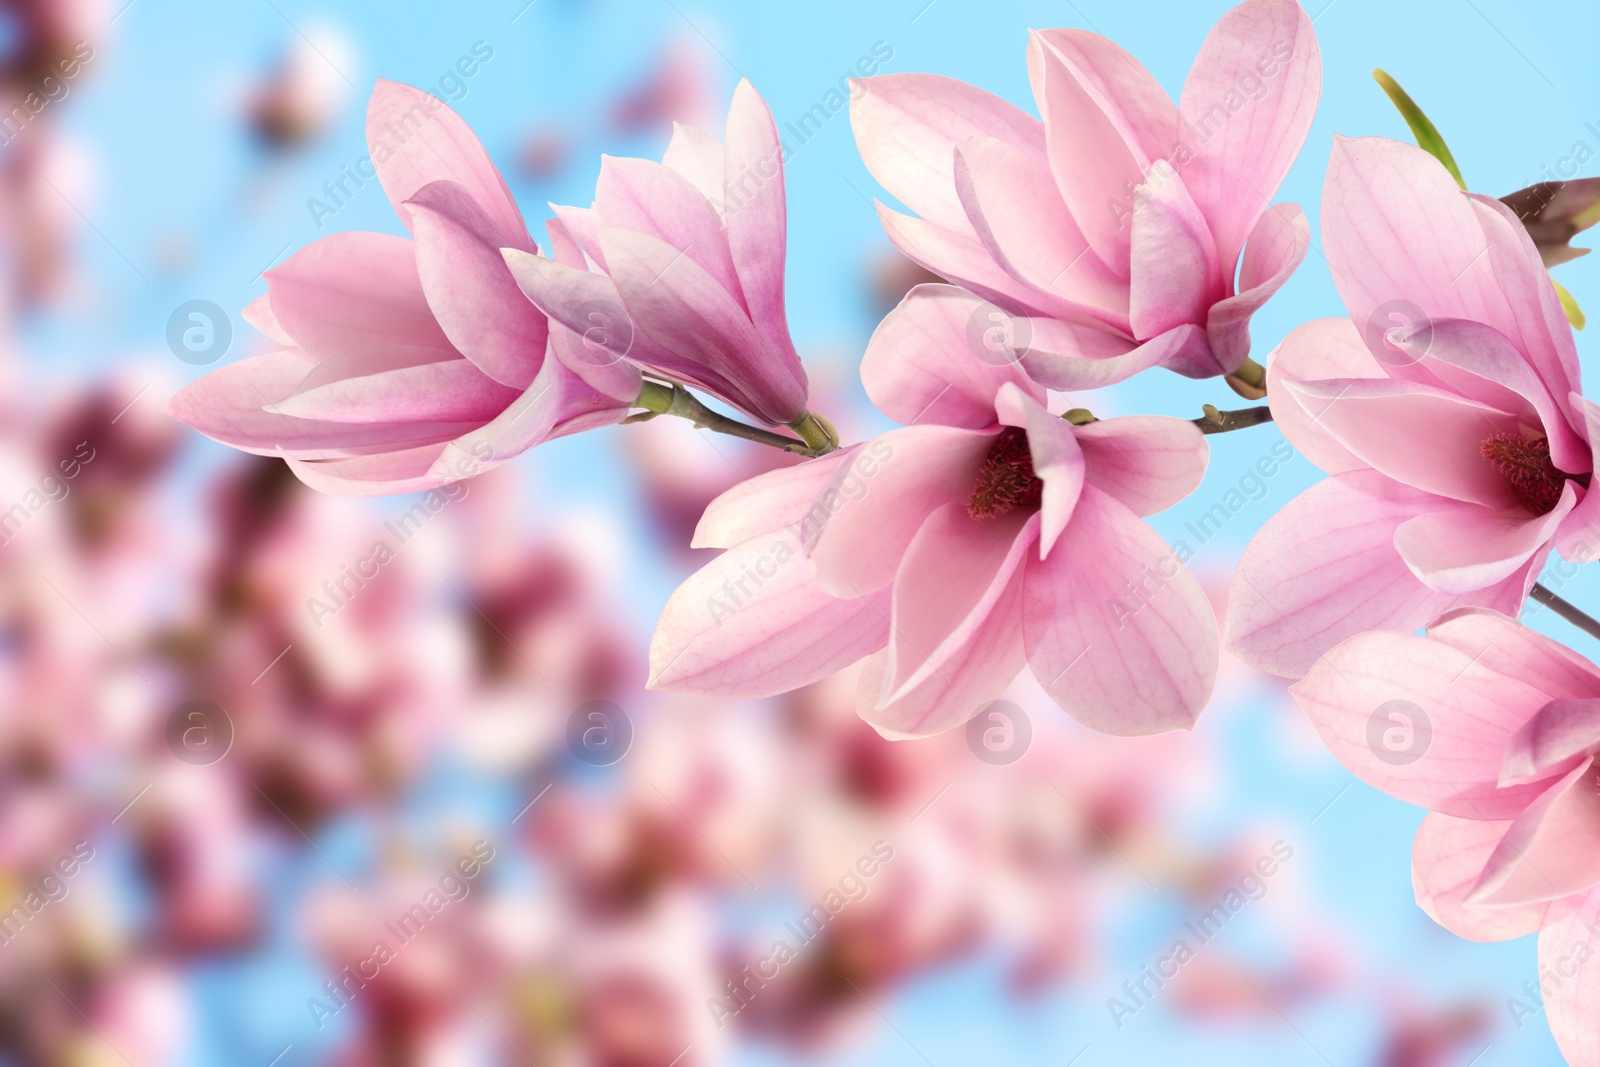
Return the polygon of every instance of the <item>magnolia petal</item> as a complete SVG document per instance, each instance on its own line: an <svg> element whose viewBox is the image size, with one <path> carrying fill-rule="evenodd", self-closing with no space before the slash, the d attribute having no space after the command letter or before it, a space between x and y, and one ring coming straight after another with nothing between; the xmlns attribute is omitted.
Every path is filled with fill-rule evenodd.
<svg viewBox="0 0 1600 1067"><path fill-rule="evenodd" d="M388 496L437 488L447 480L437 477L433 471L446 446L442 444L432 445L365 456L331 459L306 459L286 454L285 461L295 475L309 487L331 495L362 497Z"/></svg>
<svg viewBox="0 0 1600 1067"><path fill-rule="evenodd" d="M780 531L735 546L690 577L670 598L657 625L650 651L651 688L732 699L767 697L821 680L883 647L889 634L889 590L858 598L836 598L821 590L796 538Z"/></svg>
<svg viewBox="0 0 1600 1067"><path fill-rule="evenodd" d="M523 393L482 426L448 443L429 475L449 482L492 470L549 439L618 422L628 414L628 405L594 390L556 359L547 359L535 379Z"/></svg>
<svg viewBox="0 0 1600 1067"><path fill-rule="evenodd" d="M1301 264L1310 246L1309 225L1302 210L1295 204L1278 204L1266 211L1251 232L1240 268L1237 293L1212 304L1207 313L1206 330L1217 363L1229 374L1237 369L1249 355L1251 344L1249 324L1251 318L1281 287Z"/></svg>
<svg viewBox="0 0 1600 1067"><path fill-rule="evenodd" d="M1360 332L1348 318L1327 318L1300 324L1284 339L1267 364L1267 387L1274 423L1296 449L1329 475L1370 466L1351 452L1322 420L1322 415L1336 399L1302 399L1291 386L1292 382L1332 378L1347 379L1388 376L1361 339Z"/></svg>
<svg viewBox="0 0 1600 1067"><path fill-rule="evenodd" d="M281 324L272 310L269 295L264 294L254 300L242 310L240 317L273 340L284 346L292 346L296 343Z"/></svg>
<svg viewBox="0 0 1600 1067"><path fill-rule="evenodd" d="M875 443L840 450L820 458L767 472L745 480L720 495L708 505L695 530L691 544L692 548L727 548L787 526L801 526L799 537L803 544L813 533L806 524L813 510L820 507L826 514L848 503L848 497L841 493L826 501L819 500L840 466L847 463L860 476L868 470L876 471L876 458L887 446L874 447ZM812 525L827 521L819 516L809 520Z"/></svg>
<svg viewBox="0 0 1600 1067"><path fill-rule="evenodd" d="M398 216L410 229L412 216L406 204L422 187L440 179L458 183L514 248L532 252L535 247L509 188L471 128L442 99L411 86L379 78L369 103L366 124L366 137L378 177Z"/></svg>
<svg viewBox="0 0 1600 1067"><path fill-rule="evenodd" d="M1557 549L1565 559L1580 563L1590 562L1600 557L1600 493L1595 493L1592 487L1585 491L1579 503L1568 516L1558 531L1555 543ZM1600 453L1600 406L1573 392L1568 398L1572 408L1582 420L1592 449Z"/></svg>
<svg viewBox="0 0 1600 1067"><path fill-rule="evenodd" d="M1490 857L1467 900L1481 904L1523 904L1560 899L1600 884L1600 851L1590 847L1600 834L1600 796L1595 787L1595 771L1586 760L1552 783L1547 781L1545 790L1518 815Z"/></svg>
<svg viewBox="0 0 1600 1067"><path fill-rule="evenodd" d="M1494 198L1473 194L1471 203L1488 245L1490 265L1517 326L1517 335L1533 366L1550 391L1557 397L1578 389L1581 378L1578 358L1572 331L1548 273L1526 227L1510 208Z"/></svg>
<svg viewBox="0 0 1600 1067"><path fill-rule="evenodd" d="M1420 824L1413 847L1413 883L1417 903L1430 917L1456 935L1473 941L1492 942L1516 938L1537 931L1547 909L1544 903L1509 906L1492 906L1468 903L1467 897L1492 853L1504 837L1511 822L1466 819L1430 812Z"/></svg>
<svg viewBox="0 0 1600 1067"><path fill-rule="evenodd" d="M1166 510L1190 495L1200 484L1207 466L1210 450L1204 434L1190 421L1160 416L1127 416L1101 420L1076 428L1076 438L1083 454L1086 480L1117 499L1142 516Z"/></svg>
<svg viewBox="0 0 1600 1067"><path fill-rule="evenodd" d="M1044 123L1048 158L1058 191L1092 249L1114 278L1128 278L1131 235L1128 223L1133 199L1129 191L1145 181L1144 167L1150 163L1131 141L1135 139L1113 103L1102 93L1101 86L1068 56L1050 47L1037 33L1029 39L1028 62L1037 105Z"/></svg>
<svg viewBox="0 0 1600 1067"><path fill-rule="evenodd" d="M595 193L595 207L604 228L620 228L650 235L695 261L744 312L745 296L738 278L723 229L723 221L706 197L685 176L662 164L642 159L604 155ZM599 239L604 250L605 238Z"/></svg>
<svg viewBox="0 0 1600 1067"><path fill-rule="evenodd" d="M723 210L724 187L724 149L722 144L711 134L675 121L672 135L661 162L687 178L720 214Z"/></svg>
<svg viewBox="0 0 1600 1067"><path fill-rule="evenodd" d="M1387 324L1386 311L1400 309L1407 318L1466 319L1484 323L1511 337L1516 335L1514 317L1494 275L1483 231L1469 200L1443 166L1427 152L1412 145L1377 137L1351 139L1335 135L1324 191L1321 215L1325 254L1332 269L1334 283L1358 328Z"/></svg>
<svg viewBox="0 0 1600 1067"><path fill-rule="evenodd" d="M1300 678L1321 655L1349 636L1368 630L1414 631L1454 604L1452 596L1427 588L1410 572L1394 547L1394 533L1401 523L1424 511L1438 510L1445 501L1370 471L1348 471L1315 484L1284 507L1261 527L1242 555L1228 599L1225 632L1228 647L1248 663L1275 674Z"/></svg>
<svg viewBox="0 0 1600 1067"><path fill-rule="evenodd" d="M928 74L891 74L851 81L850 119L862 161L875 178L893 197L932 224L972 236L953 185L952 170L955 146L975 136L995 136L1042 160L1046 151L1042 123L1001 98L956 79Z"/></svg>
<svg viewBox="0 0 1600 1067"><path fill-rule="evenodd" d="M1125 314L1128 306L1127 286L1111 275L1090 251L1087 241L1057 192L1045 162L994 137L976 137L956 146L954 172L956 189L974 232L996 265L1035 288Z"/></svg>
<svg viewBox="0 0 1600 1067"><path fill-rule="evenodd" d="M998 391L995 407L1002 424L1025 429L1034 473L1042 482L1039 541L1041 558L1048 554L1070 520L1084 484L1085 460L1072 425L1048 412L1042 405L1013 384L1007 383Z"/></svg>
<svg viewBox="0 0 1600 1067"><path fill-rule="evenodd" d="M318 239L266 273L272 309L281 327L303 350L320 361L348 352L395 346L436 348L442 358L459 354L440 327L424 293L416 263L414 243L398 236L353 232Z"/></svg>
<svg viewBox="0 0 1600 1067"><path fill-rule="evenodd" d="M954 286L924 284L913 288L877 327L868 343L861 365L861 381L872 403L887 416L904 425L926 423L981 429L994 424L994 397L1001 386L1011 382L1042 402L1046 394L1022 369L1010 346L1030 329L980 297Z"/></svg>
<svg viewBox="0 0 1600 1067"><path fill-rule="evenodd" d="M858 710L872 726L896 736L923 736L959 726L1010 683L1024 664L1021 618L1023 563L1038 533L1038 517L1014 513L989 520L971 519L960 504L947 504L929 517L908 548L894 584L891 636L883 660L876 665L877 690L869 689L864 681L858 695Z"/></svg>
<svg viewBox="0 0 1600 1067"><path fill-rule="evenodd" d="M944 426L928 425L895 429L875 439L890 454L880 461L877 473L854 498L831 510L823 526L813 532L807 552L816 567L819 587L838 596L861 596L890 585L907 548L927 517L945 503L967 501L973 492L981 465L993 443L993 435ZM831 489L847 475L850 468L835 468Z"/></svg>
<svg viewBox="0 0 1600 1067"><path fill-rule="evenodd" d="M976 236L943 227L918 218L902 215L875 201L880 221L889 239L909 259L933 273L1003 307L1026 314L1036 313L1125 334L1128 328L1126 313L1075 301L1037 287L1009 273L996 263Z"/></svg>
<svg viewBox="0 0 1600 1067"><path fill-rule="evenodd" d="M1128 317L1135 337L1155 337L1183 324L1204 324L1211 305L1223 297L1223 284L1211 236L1205 222L1178 176L1170 175L1164 180L1153 179L1142 187L1132 216L1131 275Z"/></svg>
<svg viewBox="0 0 1600 1067"><path fill-rule="evenodd" d="M728 116L723 185L727 191L726 238L753 324L779 358L800 365L788 329L785 296L785 269L787 218L784 166L784 148L770 110L748 80L741 80L733 95Z"/></svg>
<svg viewBox="0 0 1600 1067"><path fill-rule="evenodd" d="M1055 53L1064 57L1114 113L1116 124L1145 163L1167 156L1173 149L1178 132L1178 110L1161 85L1138 60L1110 40L1098 34L1076 29L1035 30L1032 37ZM1030 79L1042 73L1030 65ZM1041 90L1035 79L1033 86L1036 98Z"/></svg>
<svg viewBox="0 0 1600 1067"><path fill-rule="evenodd" d="M1049 388L1063 391L1093 389L1123 381L1148 368L1162 366L1190 377L1210 377L1220 373L1202 328L1187 323L1138 345L1116 334L1050 319L1030 319L1028 348L1022 353L1021 363L1033 379Z"/></svg>
<svg viewBox="0 0 1600 1067"><path fill-rule="evenodd" d="M1502 612L1475 607L1457 609L1443 614L1427 625L1429 638L1459 649L1491 670L1533 681L1552 698L1586 699L1600 696L1600 670L1581 655Z"/></svg>
<svg viewBox="0 0 1600 1067"><path fill-rule="evenodd" d="M1600 951L1600 943L1596 943L1596 931L1600 927L1600 893L1589 892L1549 903L1538 940L1538 974L1552 977L1537 984L1548 1023L1562 1055L1570 1064L1589 1064L1600 1062L1600 1020L1593 1009L1600 992L1600 977L1589 963Z"/></svg>
<svg viewBox="0 0 1600 1067"><path fill-rule="evenodd" d="M1457 319L1430 320L1420 335L1427 339L1416 369L1426 371L1449 388L1503 411L1513 413L1545 431L1553 463L1558 469L1578 474L1592 467L1590 444L1569 423L1567 393L1553 394L1509 338L1485 324Z"/></svg>
<svg viewBox="0 0 1600 1067"><path fill-rule="evenodd" d="M1465 594L1497 584L1516 573L1552 536L1575 502L1575 488L1570 482L1565 485L1559 505L1545 516L1530 517L1525 514L1489 512L1467 505L1421 514L1402 523L1395 531L1395 547L1414 575L1428 587L1449 594Z"/></svg>
<svg viewBox="0 0 1600 1067"><path fill-rule="evenodd" d="M1184 84L1178 110L1192 158L1182 165L1183 174L1214 233L1221 263L1229 274L1243 244L1291 167L1307 136L1320 94L1322 61L1310 18L1296 0L1247 0L1228 11L1210 31ZM1240 89L1254 84L1261 90L1242 97Z"/></svg>
<svg viewBox="0 0 1600 1067"><path fill-rule="evenodd" d="M403 367L358 377L344 377L308 388L302 388L264 410L300 418L349 423L482 422L493 418L519 395L518 391L494 382L466 360L456 359Z"/></svg>
<svg viewBox="0 0 1600 1067"><path fill-rule="evenodd" d="M1498 784L1502 752L1517 728L1549 700L1531 682L1491 670L1458 648L1411 634L1371 631L1346 639L1314 664L1303 679L1291 686L1291 692L1333 755L1361 780L1403 801L1462 818L1500 820L1515 818L1549 783L1503 787Z"/></svg>
<svg viewBox="0 0 1600 1067"><path fill-rule="evenodd" d="M547 317L524 296L509 270L499 249L511 243L458 184L441 181L424 186L406 202L411 211L419 277L439 325L454 345L485 374L501 384L520 391L532 382L543 360L549 333Z"/></svg>
<svg viewBox="0 0 1600 1067"><path fill-rule="evenodd" d="M1358 378L1309 381L1286 379L1287 389L1304 408L1319 411L1319 420L1354 456L1399 482L1436 495L1497 510L1506 510L1519 506L1507 479L1481 457L1482 442L1499 434L1522 434L1516 417L1445 389L1392 379Z"/></svg>
<svg viewBox="0 0 1600 1067"><path fill-rule="evenodd" d="M1088 727L1110 734L1139 735L1191 727L1210 697L1219 661L1215 616L1203 589L1156 533L1121 502L1086 483L1067 528L1045 560L1029 557L1023 613L1028 660L1036 679L1062 708ZM1154 595L1130 603L1127 583L1149 583L1157 575Z"/></svg>
<svg viewBox="0 0 1600 1067"><path fill-rule="evenodd" d="M1590 758L1600 751L1600 697L1552 700L1512 735L1502 761L1500 780L1502 785L1522 784L1569 772L1574 760Z"/></svg>
<svg viewBox="0 0 1600 1067"><path fill-rule="evenodd" d="M733 384L736 390L723 398L768 424L790 423L805 413L807 397L806 376L798 361L770 351L740 305L694 259L651 235L629 230L603 229L600 234L612 278L633 321L658 344Z"/></svg>
<svg viewBox="0 0 1600 1067"><path fill-rule="evenodd" d="M266 408L289 395L319 364L297 349L270 352L230 363L185 386L172 398L167 409L176 418L209 437L240 450L261 455L291 455L324 458L363 454L388 448L422 446L446 441L471 428L473 423L422 423L376 424L322 422L272 413Z"/></svg>

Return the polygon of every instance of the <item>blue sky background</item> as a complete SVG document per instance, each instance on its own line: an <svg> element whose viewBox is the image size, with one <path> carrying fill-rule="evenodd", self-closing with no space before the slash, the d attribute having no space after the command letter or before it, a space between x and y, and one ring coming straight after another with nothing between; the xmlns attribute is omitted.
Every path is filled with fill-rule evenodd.
<svg viewBox="0 0 1600 1067"><path fill-rule="evenodd" d="M27 324L27 357L41 376L88 380L160 351L167 316L182 301L203 297L235 311L264 290L259 273L287 253L336 228L404 232L373 182L319 232L304 204L341 165L363 156L363 104L377 76L428 86L480 39L495 50L457 107L506 168L529 127L556 120L577 130L574 166L547 185L512 182L536 235L548 213L545 200L588 204L601 153L658 155L661 141L622 141L587 126L613 96L654 64L663 40L683 36L707 48L721 109L739 76L749 76L782 122L806 111L877 41L894 49L884 72L930 71L967 79L1032 110L1023 55L1028 27L1076 26L1102 32L1136 55L1175 96L1206 31L1228 5L1218 0L1011 2L1004 0L817 0L801 5L702 0L538 0L519 15L523 0L340 2L321 0L138 0L121 14L62 108L65 128L94 150L91 190L73 204L92 225L78 239L86 289L66 307ZM1513 1029L1503 1005L1536 970L1533 938L1502 945L1468 945L1439 930L1413 905L1409 872L1410 838L1422 814L1356 782L1324 752L1304 750L1299 712L1284 700L1212 708L1200 728L1224 754L1225 784L1182 816L1198 840L1257 823L1282 828L1323 923L1379 969L1281 1026L1193 1028L1157 1005L1116 1031L1103 1006L1121 980L1164 948L1187 914L1153 894L1106 936L1114 965L1103 978L1018 1009L986 960L922 980L882 1007L896 1024L829 1063L887 1064L939 1063L1065 1064L1087 1047L1080 1064L1371 1064L1385 1004L1395 988L1410 987L1435 1004L1472 994L1493 1002L1496 1026L1478 1065L1561 1063L1541 1020ZM1321 182L1333 134L1406 136L1405 127L1368 75L1375 66L1391 71L1435 119L1474 189L1499 195L1546 176L1581 142L1600 153L1600 80L1593 74L1600 8L1583 0L1552 0L1531 10L1515 0L1332 0L1310 0L1325 67L1322 101L1306 147L1277 198L1301 203L1317 231ZM867 199L877 194L841 113L789 164L789 304L794 337L818 376L850 380L875 318L863 265L888 249ZM338 27L355 47L339 119L330 134L300 155L267 168L237 121L236 92L297 33L322 22ZM194 1062L266 1063L297 1016L305 972L264 966L204 976L214 1047ZM617 456L617 431L566 440L524 458L532 517L597 506L637 518L631 475ZM1259 359L1299 321L1342 313L1324 261L1316 251L1252 324ZM1265 428L1215 439L1211 473L1195 497L1156 522L1169 537L1221 496L1279 437ZM1118 388L1104 407L1194 416L1202 403L1234 400L1218 382L1193 382L1158 372ZM1200 554L1199 565L1225 568L1264 519L1318 476L1298 458ZM623 566L643 631L673 584L640 537ZM1600 314L1600 268L1593 257L1558 269L1557 276L1593 314ZM1247 917L1227 933L1238 952L1273 959L1271 931ZM1587 573L1562 590L1578 603L1600 607L1600 583ZM1600 649L1547 615L1532 622L1592 656ZM1596 374L1594 329L1578 339L1585 369ZM787 1063L769 1050L747 1049L741 1063ZM249 350L252 332L239 321L232 359ZM197 373L173 360L173 385ZM251 1054L207 1060L229 1045Z"/></svg>

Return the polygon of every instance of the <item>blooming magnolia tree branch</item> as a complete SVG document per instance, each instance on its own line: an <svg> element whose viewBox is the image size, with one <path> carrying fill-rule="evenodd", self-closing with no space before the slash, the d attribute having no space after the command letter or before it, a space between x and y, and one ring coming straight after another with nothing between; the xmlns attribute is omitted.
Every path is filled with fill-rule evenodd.
<svg viewBox="0 0 1600 1067"><path fill-rule="evenodd" d="M1530 598L1548 607L1565 620L1592 637L1600 640L1600 622L1590 616L1543 585L1535 584L1529 594Z"/></svg>
<svg viewBox="0 0 1600 1067"><path fill-rule="evenodd" d="M800 437L794 438L743 423L712 410L681 386L646 379L635 405L654 415L665 414L689 419L696 426L780 449L784 451L809 457L818 457L838 448L837 434L826 419L810 412L789 425Z"/></svg>

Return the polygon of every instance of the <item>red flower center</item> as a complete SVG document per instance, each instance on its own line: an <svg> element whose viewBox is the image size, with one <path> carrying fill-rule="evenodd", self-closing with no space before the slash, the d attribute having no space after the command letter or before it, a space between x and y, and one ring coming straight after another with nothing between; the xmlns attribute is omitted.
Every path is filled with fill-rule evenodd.
<svg viewBox="0 0 1600 1067"><path fill-rule="evenodd" d="M1532 438L1510 433L1499 433L1483 441L1480 454L1508 481L1516 500L1537 516L1551 512L1560 500L1564 484L1570 476L1555 468L1551 459L1548 440L1544 437Z"/></svg>
<svg viewBox="0 0 1600 1067"><path fill-rule="evenodd" d="M1007 427L998 434L980 469L973 492L967 504L967 511L972 518L981 519L1003 515L1018 506L1036 508L1041 504L1043 482L1035 473L1025 431L1017 427Z"/></svg>

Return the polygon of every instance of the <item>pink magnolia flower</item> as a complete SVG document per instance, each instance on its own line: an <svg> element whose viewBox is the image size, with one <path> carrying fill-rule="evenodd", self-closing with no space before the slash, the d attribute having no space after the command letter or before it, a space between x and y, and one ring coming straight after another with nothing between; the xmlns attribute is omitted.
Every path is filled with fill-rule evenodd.
<svg viewBox="0 0 1600 1067"><path fill-rule="evenodd" d="M583 347L527 302L499 252L507 246L531 253L535 247L505 182L465 122L437 98L411 87L380 80L368 110L370 164L413 239L373 233L344 233L318 240L267 274L269 293L246 309L245 318L282 347L226 366L180 390L171 403L172 414L207 435L246 452L282 456L306 483L334 494L377 495L429 488L480 473L548 438L620 420L641 389L637 370L626 364L594 365L574 357ZM556 258L581 264L581 253L557 221L548 225ZM364 166L340 179L346 195L358 193Z"/></svg>
<svg viewBox="0 0 1600 1067"><path fill-rule="evenodd" d="M1552 1032L1569 1063L1600 1065L1600 987L1592 964L1600 920L1600 796L1597 792L1595 756L1600 752L1600 670L1576 653L1496 612L1462 608L1434 621L1426 637L1384 632L1363 633L1336 646L1291 690L1334 755L1359 778L1399 799L1430 809L1416 835L1412 874L1418 904L1448 930L1474 941L1500 941L1538 931L1542 989L1529 991L1531 1006L1542 996Z"/></svg>
<svg viewBox="0 0 1600 1067"><path fill-rule="evenodd" d="M1082 721L1105 732L1138 734L1191 725L1210 693L1218 662L1213 612L1198 583L1139 516L1168 508L1190 492L1203 474L1208 447L1195 425L1162 417L1113 418L1078 428L1045 410L1045 391L1015 368L986 365L964 347L964 326L980 299L950 286L923 286L881 324L865 354L862 375L868 394L884 412L907 425L841 453L751 479L713 502L696 531L695 546L729 549L677 590L664 611L650 650L655 687L727 697L770 695L815 681L866 657L857 708L881 731L905 735L934 733L961 724L1010 683L1026 661L1054 700Z"/></svg>
<svg viewBox="0 0 1600 1067"><path fill-rule="evenodd" d="M1597 497L1589 495L1596 408L1579 396L1579 369L1572 334L1533 242L1508 208L1492 198L1463 194L1440 163L1419 148L1379 138L1335 141L1322 209L1326 255L1351 319L1311 321L1290 334L1273 360L1268 378L1273 416L1292 444L1330 475L1287 505L1260 530L1242 557L1227 613L1226 638L1240 657L1268 671L1297 677L1338 641L1366 630L1414 631L1451 606L1486 606L1515 616L1553 546L1573 561L1595 558Z"/></svg>
<svg viewBox="0 0 1600 1067"><path fill-rule="evenodd" d="M527 297L552 318L582 335L594 364L623 358L649 371L709 392L766 424L794 424L806 418L807 379L789 335L784 298L786 211L782 145L769 109L747 80L736 89L728 115L726 147L699 130L677 125L662 162L604 156L592 208L553 207L591 263L546 260L525 249L506 249L505 257Z"/></svg>
<svg viewBox="0 0 1600 1067"><path fill-rule="evenodd" d="M1120 380L1158 364L1195 378L1234 372L1249 354L1249 317L1287 280L1307 251L1310 230L1298 206L1267 207L1307 135L1320 90L1320 58L1310 22L1296 0L1248 0L1223 16L1202 47L1176 106L1146 69L1113 42L1070 28L1034 32L1027 51L1030 80L1042 123L990 93L956 80L925 74L886 75L859 81L850 114L863 161L883 186L921 219L880 207L882 225L902 252L931 271L992 301L1010 320L1002 348L1019 356L1037 381L1065 390Z"/></svg>

